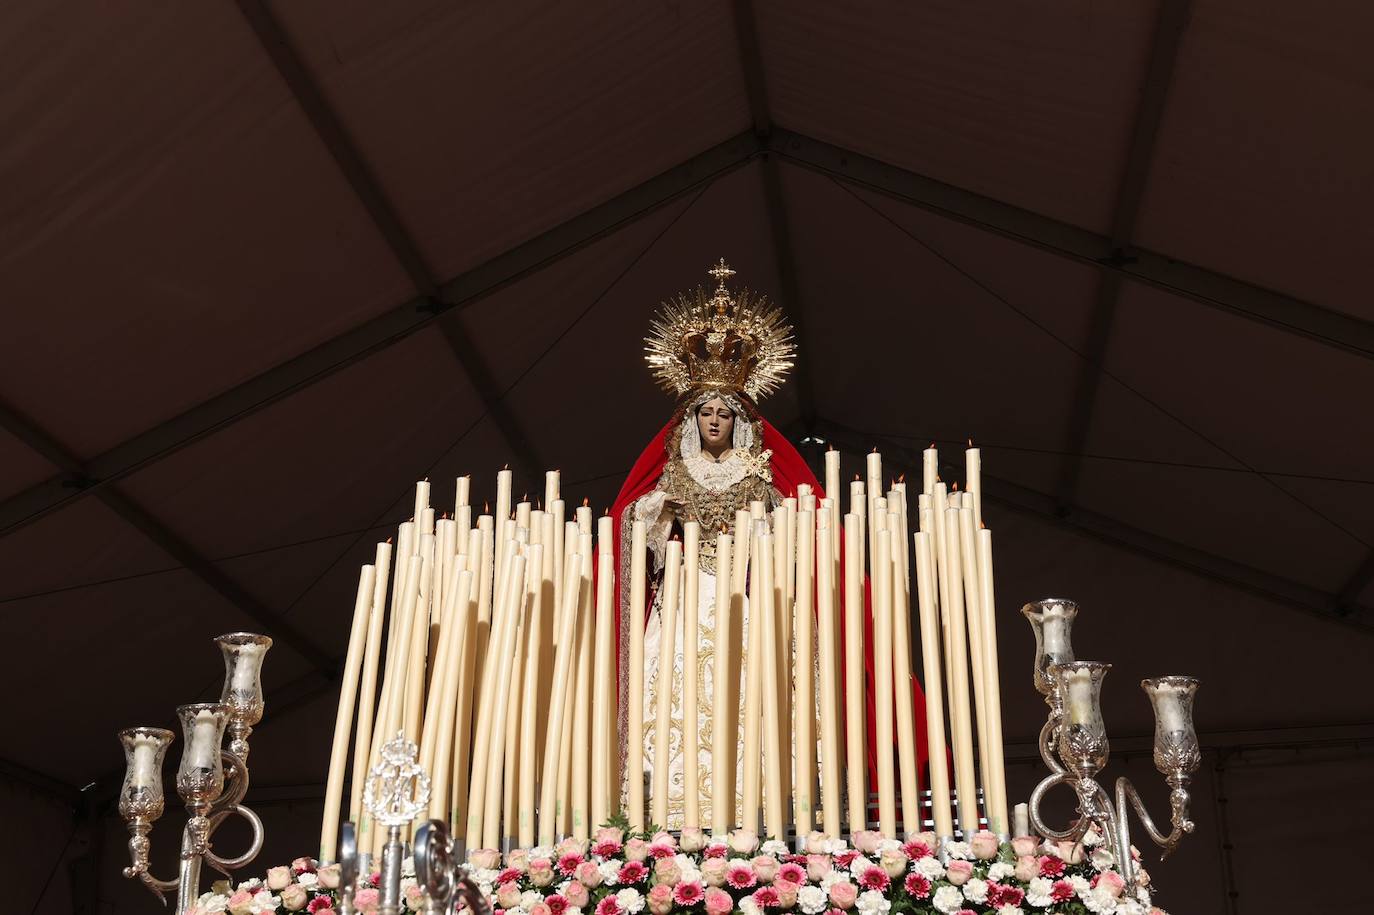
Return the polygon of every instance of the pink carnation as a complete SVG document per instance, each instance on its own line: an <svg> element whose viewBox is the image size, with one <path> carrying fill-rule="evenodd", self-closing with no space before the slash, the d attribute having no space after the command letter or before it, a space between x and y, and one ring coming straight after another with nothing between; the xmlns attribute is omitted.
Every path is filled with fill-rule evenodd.
<svg viewBox="0 0 1374 915"><path fill-rule="evenodd" d="M694 881L679 883L673 890L673 900L678 906L686 907L695 905L704 900L704 890L700 882Z"/></svg>
<svg viewBox="0 0 1374 915"><path fill-rule="evenodd" d="M905 886L906 892L914 898L925 899L930 895L931 883L929 879L920 873L912 872L905 879Z"/></svg>
<svg viewBox="0 0 1374 915"><path fill-rule="evenodd" d="M756 878L753 868L746 862L733 862L727 867L726 878L728 885L735 889L747 889L756 885Z"/></svg>

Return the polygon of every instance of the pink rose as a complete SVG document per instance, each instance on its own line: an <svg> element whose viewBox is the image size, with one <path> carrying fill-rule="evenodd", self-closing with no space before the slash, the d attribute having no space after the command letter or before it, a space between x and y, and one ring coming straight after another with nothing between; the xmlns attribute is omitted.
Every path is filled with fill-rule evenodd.
<svg viewBox="0 0 1374 915"><path fill-rule="evenodd" d="M603 878L599 869L595 862L585 861L577 866L574 876L578 883L586 888L594 888L600 885Z"/></svg>
<svg viewBox="0 0 1374 915"><path fill-rule="evenodd" d="M501 862L501 852L496 849L477 849L469 853L469 862L473 867L483 869L495 869L499 867Z"/></svg>
<svg viewBox="0 0 1374 915"><path fill-rule="evenodd" d="M824 833L817 831L812 831L808 833L805 842L805 849L808 854L823 854L828 853L830 842L829 836Z"/></svg>
<svg viewBox="0 0 1374 915"><path fill-rule="evenodd" d="M978 915L978 913L974 910L966 908L962 908L955 911L952 915Z"/></svg>
<svg viewBox="0 0 1374 915"><path fill-rule="evenodd" d="M411 884L406 889L403 895L404 901L412 911L418 911L423 907L424 891L419 884Z"/></svg>
<svg viewBox="0 0 1374 915"><path fill-rule="evenodd" d="M797 895L799 888L799 884L786 880L779 879L774 881L773 886L777 893L779 901L778 904L782 909L791 908L797 903Z"/></svg>
<svg viewBox="0 0 1374 915"><path fill-rule="evenodd" d="M604 826L597 829L593 838L593 842L610 842L616 844L623 844L624 838L623 832L620 828L608 826Z"/></svg>
<svg viewBox="0 0 1374 915"><path fill-rule="evenodd" d="M552 862L547 858L532 858L529 862L529 878L535 887L542 888L551 885L555 878Z"/></svg>
<svg viewBox="0 0 1374 915"><path fill-rule="evenodd" d="M507 854L506 859L506 867L517 870L521 873L526 873L529 868L530 855L528 849L514 849Z"/></svg>
<svg viewBox="0 0 1374 915"><path fill-rule="evenodd" d="M725 884L728 866L728 861L724 858L708 858L703 860L700 866L703 882L710 887L719 887Z"/></svg>
<svg viewBox="0 0 1374 915"><path fill-rule="evenodd" d="M630 861L642 861L649 856L649 844L642 839L636 837L630 839L625 843L624 852L624 857Z"/></svg>
<svg viewBox="0 0 1374 915"><path fill-rule="evenodd" d="M1081 864L1084 858L1084 846L1080 843L1074 843L1067 841L1060 841L1055 844L1055 850L1059 857L1068 863L1074 865Z"/></svg>
<svg viewBox="0 0 1374 915"><path fill-rule="evenodd" d="M851 838L853 846L865 854L870 854L876 851L879 843L882 839L882 835L879 832L871 830L861 830L854 833Z"/></svg>
<svg viewBox="0 0 1374 915"><path fill-rule="evenodd" d="M665 844L676 849L676 840L672 834L665 830L661 830L651 835L650 844Z"/></svg>
<svg viewBox="0 0 1374 915"><path fill-rule="evenodd" d="M496 891L495 896L498 905L505 909L509 909L519 905L522 893L518 886L514 881L500 884Z"/></svg>
<svg viewBox="0 0 1374 915"><path fill-rule="evenodd" d="M831 885L829 892L829 898L834 905L841 909L849 909L854 905L858 892L856 885L847 881L839 881Z"/></svg>
<svg viewBox="0 0 1374 915"><path fill-rule="evenodd" d="M581 881L571 881L564 889L562 894L569 905L575 908L582 909L588 905L590 898L590 894L587 887Z"/></svg>
<svg viewBox="0 0 1374 915"><path fill-rule="evenodd" d="M712 887L706 890L704 896L704 904L707 915L729 915L734 907L733 899L728 893L720 889Z"/></svg>
<svg viewBox="0 0 1374 915"><path fill-rule="evenodd" d="M1014 875L1015 879L1026 884L1032 879L1039 876L1039 865L1037 859L1032 856L1022 856L1017 858L1015 866Z"/></svg>
<svg viewBox="0 0 1374 915"><path fill-rule="evenodd" d="M329 907L324 907L315 911L312 915L337 915L336 911Z"/></svg>
<svg viewBox="0 0 1374 915"><path fill-rule="evenodd" d="M770 881L777 875L780 865L776 858L769 855L757 855L751 861L754 872L761 881Z"/></svg>
<svg viewBox="0 0 1374 915"><path fill-rule="evenodd" d="M283 889L292 882L293 876L290 868L286 866L277 866L269 869L266 876L265 884L269 890L275 891L279 891Z"/></svg>
<svg viewBox="0 0 1374 915"><path fill-rule="evenodd" d="M989 861L997 857L1000 844L996 835L986 830L980 830L974 834L970 842L971 851L978 860Z"/></svg>
<svg viewBox="0 0 1374 915"><path fill-rule="evenodd" d="M962 886L973 876L973 866L970 861L955 859L948 864L946 878L951 885Z"/></svg>
<svg viewBox="0 0 1374 915"><path fill-rule="evenodd" d="M327 889L334 889L338 888L340 880L340 864L334 863L319 868L317 872L318 885L322 888Z"/></svg>
<svg viewBox="0 0 1374 915"><path fill-rule="evenodd" d="M1036 854L1038 840L1032 836L1020 836L1012 839L1012 845L1014 853L1019 857L1032 856Z"/></svg>
<svg viewBox="0 0 1374 915"><path fill-rule="evenodd" d="M653 869L655 883L660 884L673 885L679 882L681 878L681 870L674 858L661 858L655 862Z"/></svg>
<svg viewBox="0 0 1374 915"><path fill-rule="evenodd" d="M655 915L667 915L673 909L673 896L671 886L660 884L651 888L647 894L647 904L649 911Z"/></svg>
<svg viewBox="0 0 1374 915"><path fill-rule="evenodd" d="M376 911L378 907L380 898L378 889L371 887L358 890L354 897L354 904L356 909L361 912L367 913L371 913Z"/></svg>
<svg viewBox="0 0 1374 915"><path fill-rule="evenodd" d="M530 915L553 915L551 908L546 902L541 901L534 904L528 911Z"/></svg>
<svg viewBox="0 0 1374 915"><path fill-rule="evenodd" d="M737 829L729 835L729 847L738 854L751 854L759 845L758 835L754 831L743 829Z"/></svg>
<svg viewBox="0 0 1374 915"><path fill-rule="evenodd" d="M833 862L829 854L808 854L806 858L806 871L808 879L814 882L818 882L833 870Z"/></svg>
<svg viewBox="0 0 1374 915"><path fill-rule="evenodd" d="M1107 894L1113 898L1119 898L1125 888L1125 882L1121 875L1114 871L1109 870L1100 873L1093 881L1093 888L1098 889L1105 888Z"/></svg>
<svg viewBox="0 0 1374 915"><path fill-rule="evenodd" d="M879 858L879 865L889 878L898 878L906 872L909 860L905 852L899 849L888 849L881 852Z"/></svg>
<svg viewBox="0 0 1374 915"><path fill-rule="evenodd" d="M919 841L933 851L939 847L939 839L935 832L931 831L926 831L907 835L910 841Z"/></svg>
<svg viewBox="0 0 1374 915"><path fill-rule="evenodd" d="M226 907L229 912L233 915L246 915L250 912L253 899L252 893L246 890L239 890L231 895L227 902Z"/></svg>
<svg viewBox="0 0 1374 915"><path fill-rule="evenodd" d="M567 837L556 845L556 857L572 854L583 856L586 854L588 847L588 840L573 837Z"/></svg>
<svg viewBox="0 0 1374 915"><path fill-rule="evenodd" d="M315 859L307 856L303 856L293 860L290 866L293 872L297 874L306 873L312 873L316 871L318 863Z"/></svg>
<svg viewBox="0 0 1374 915"><path fill-rule="evenodd" d="M293 883L284 888L280 893L281 905L289 911L299 911L306 907L308 896L306 889L298 883Z"/></svg>
<svg viewBox="0 0 1374 915"><path fill-rule="evenodd" d="M706 846L706 833L698 827L688 827L683 829L679 844L683 852L690 853L698 852Z"/></svg>

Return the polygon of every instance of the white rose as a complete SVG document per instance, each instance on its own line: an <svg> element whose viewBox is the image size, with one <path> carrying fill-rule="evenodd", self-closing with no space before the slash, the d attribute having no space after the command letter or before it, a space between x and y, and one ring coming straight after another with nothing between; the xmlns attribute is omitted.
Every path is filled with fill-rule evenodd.
<svg viewBox="0 0 1374 915"><path fill-rule="evenodd" d="M964 897L958 888L951 886L945 886L938 889L933 896L933 903L936 909L948 915L963 907Z"/></svg>
<svg viewBox="0 0 1374 915"><path fill-rule="evenodd" d="M270 891L263 889L253 895L249 910L255 915L275 915L277 908L280 904L280 897L272 895Z"/></svg>
<svg viewBox="0 0 1374 915"><path fill-rule="evenodd" d="M968 880L964 886L963 891L965 898L972 902L981 904L986 901L987 896L988 884L985 880L975 877Z"/></svg>
<svg viewBox="0 0 1374 915"><path fill-rule="evenodd" d="M626 888L617 892L615 897L620 907L624 910L631 913L639 913L645 907L645 897L637 890L633 888Z"/></svg>
<svg viewBox="0 0 1374 915"><path fill-rule="evenodd" d="M305 872L297 876L297 882L303 887L307 889L313 889L318 885L319 879L317 873Z"/></svg>
<svg viewBox="0 0 1374 915"><path fill-rule="evenodd" d="M856 906L862 915L882 915L890 909L890 903L881 892L874 890L866 890L857 896Z"/></svg>
<svg viewBox="0 0 1374 915"><path fill-rule="evenodd" d="M826 910L828 906L826 891L819 887L809 885L798 888L798 906L805 915L818 915Z"/></svg>
<svg viewBox="0 0 1374 915"><path fill-rule="evenodd" d="M775 839L771 839L762 843L759 851L763 854L772 855L776 857L782 857L789 854L789 850L784 842Z"/></svg>
<svg viewBox="0 0 1374 915"><path fill-rule="evenodd" d="M762 915L762 911L754 901L751 895L740 900L737 907L737 911L749 915Z"/></svg>
<svg viewBox="0 0 1374 915"><path fill-rule="evenodd" d="M995 881L999 882L1013 874L1015 870L1013 866L1005 862L997 861L990 866L988 871L987 878L990 881Z"/></svg>

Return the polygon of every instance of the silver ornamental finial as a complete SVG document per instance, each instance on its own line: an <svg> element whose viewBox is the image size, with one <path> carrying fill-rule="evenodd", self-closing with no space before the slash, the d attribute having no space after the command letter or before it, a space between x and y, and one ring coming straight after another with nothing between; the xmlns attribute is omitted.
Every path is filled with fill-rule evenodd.
<svg viewBox="0 0 1374 915"><path fill-rule="evenodd" d="M430 778L417 763L418 749L414 742L407 740L402 731L381 748L381 761L371 769L365 784L364 804L377 822L389 827L405 825L427 810L430 792Z"/></svg>

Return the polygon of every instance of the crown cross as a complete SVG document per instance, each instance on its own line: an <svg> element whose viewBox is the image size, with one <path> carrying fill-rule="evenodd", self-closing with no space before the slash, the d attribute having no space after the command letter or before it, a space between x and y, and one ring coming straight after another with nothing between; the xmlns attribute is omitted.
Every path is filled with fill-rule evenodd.
<svg viewBox="0 0 1374 915"><path fill-rule="evenodd" d="M722 256L717 265L707 272L717 280L720 289L724 290L726 281L737 272L729 267Z"/></svg>

